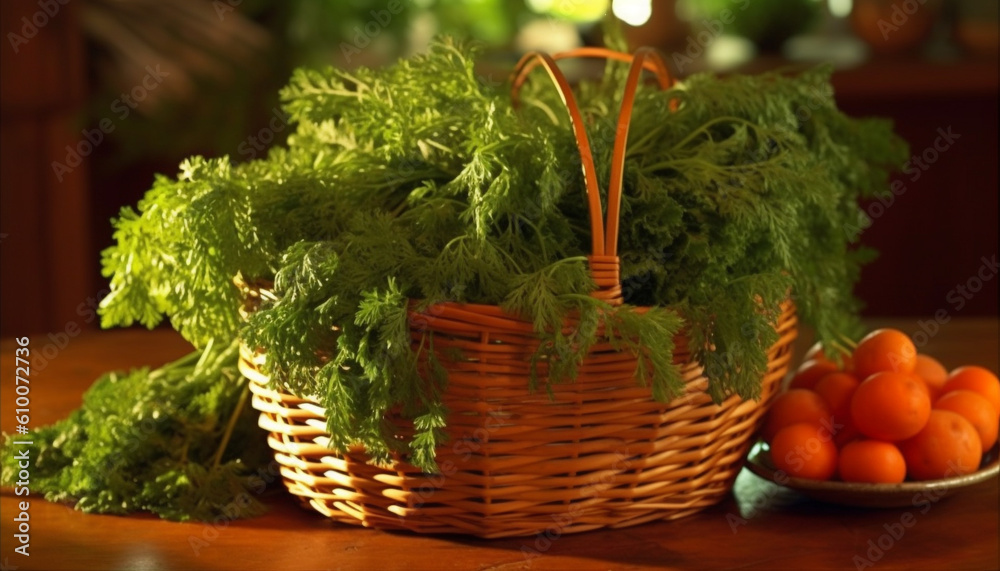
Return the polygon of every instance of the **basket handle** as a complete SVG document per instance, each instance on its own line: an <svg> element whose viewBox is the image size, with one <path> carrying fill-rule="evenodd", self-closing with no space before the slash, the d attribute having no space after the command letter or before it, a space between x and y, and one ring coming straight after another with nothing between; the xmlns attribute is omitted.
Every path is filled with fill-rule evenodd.
<svg viewBox="0 0 1000 571"><path fill-rule="evenodd" d="M637 49L633 57L624 91L616 129L616 135L613 149L609 187L607 220L605 228L606 236L605 255L617 256L621 196L623 191L623 179L628 135L636 93L643 68L649 63L655 68L660 88L669 89L673 83L661 54L654 49L645 47ZM676 110L676 99L669 103L671 110Z"/></svg>
<svg viewBox="0 0 1000 571"><path fill-rule="evenodd" d="M569 114L580 155L586 184L592 239L592 254L589 259L592 274L599 289L594 295L613 304L622 304L619 260L617 256L620 207L627 139L635 97L643 69L654 71L661 89L669 88L674 83L661 56L652 48L640 48L632 55L602 48L581 48L553 55L537 52L531 52L522 57L515 68L512 81L512 99L516 107L520 89L531 71L539 65L543 66L556 87ZM601 220L601 201L594 160L582 116L568 81L556 65L557 60L572 57L595 57L631 63L617 123L608 193L608 207L606 223Z"/></svg>

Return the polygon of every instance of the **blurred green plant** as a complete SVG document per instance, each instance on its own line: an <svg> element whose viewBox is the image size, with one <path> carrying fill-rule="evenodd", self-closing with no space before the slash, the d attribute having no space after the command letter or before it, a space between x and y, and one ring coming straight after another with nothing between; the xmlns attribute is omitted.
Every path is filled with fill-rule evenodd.
<svg viewBox="0 0 1000 571"><path fill-rule="evenodd" d="M762 51L778 51L786 40L793 36L807 31L816 23L821 12L822 0L684 0L684 11L693 16L693 21L710 20L733 20L724 31L749 39ZM731 13L723 19L723 13L727 10Z"/></svg>
<svg viewBox="0 0 1000 571"><path fill-rule="evenodd" d="M221 0L209 3L203 0L90 0L81 9L81 22L87 45L88 72L92 90L83 121L94 125L107 117L115 126L109 137L116 147L110 168L119 168L145 157L170 157L198 152L214 154L230 153L247 133L253 117L278 102L272 92L284 81L288 72L274 73L292 65L274 31L287 19L286 8L272 9L277 4L266 0ZM140 90L147 66L162 66L165 78L153 90ZM124 97L134 92L143 94L129 101Z"/></svg>
<svg viewBox="0 0 1000 571"><path fill-rule="evenodd" d="M565 7L582 6L592 9L596 0L575 3L555 2L547 7L521 0L92 0L82 9L83 27L88 43L92 96L83 121L89 125L110 117L116 124L111 138L116 144L113 168L147 157L163 157L168 159L193 154L236 156L238 147L277 106L277 92L297 66L354 68L360 65L377 67L424 49L433 35L443 33L472 39L489 49L510 50L519 29L532 19L544 17L571 18ZM110 109L110 105L141 82L145 66L158 63L170 68L170 77L124 118Z"/></svg>

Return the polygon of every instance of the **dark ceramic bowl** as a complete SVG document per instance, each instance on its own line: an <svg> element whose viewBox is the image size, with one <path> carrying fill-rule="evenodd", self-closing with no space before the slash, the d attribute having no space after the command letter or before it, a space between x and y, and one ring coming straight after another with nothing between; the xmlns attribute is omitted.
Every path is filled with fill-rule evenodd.
<svg viewBox="0 0 1000 571"><path fill-rule="evenodd" d="M918 506L964 490L973 485L995 478L1000 471L1000 443L993 446L984 456L979 470L970 474L944 479L918 482L908 481L898 484L875 484L834 481L821 481L791 477L776 468L771 460L768 444L758 440L751 449L746 466L755 475L824 502L860 507L879 508Z"/></svg>

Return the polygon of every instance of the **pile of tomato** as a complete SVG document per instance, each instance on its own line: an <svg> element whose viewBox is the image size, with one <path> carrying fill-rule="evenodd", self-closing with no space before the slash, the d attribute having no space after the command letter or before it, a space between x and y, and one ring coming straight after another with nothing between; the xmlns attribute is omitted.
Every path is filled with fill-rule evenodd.
<svg viewBox="0 0 1000 571"><path fill-rule="evenodd" d="M918 352L911 339L899 330L881 329L870 333L853 347L828 356L821 345L814 346L784 392L774 399L763 426L763 437L769 444L774 465L793 477L821 480L839 479L848 482L897 483L909 480L935 480L978 471L984 453L996 443L1000 426L1000 381L991 371L979 366L963 366L948 372L937 359Z"/></svg>

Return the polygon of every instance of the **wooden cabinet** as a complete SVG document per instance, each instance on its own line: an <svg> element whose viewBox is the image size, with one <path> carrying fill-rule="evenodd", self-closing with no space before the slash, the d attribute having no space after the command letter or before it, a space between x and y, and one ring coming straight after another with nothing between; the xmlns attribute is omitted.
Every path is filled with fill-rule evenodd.
<svg viewBox="0 0 1000 571"><path fill-rule="evenodd" d="M90 244L88 209L93 197L87 192L88 161L84 160L65 171L53 168L53 162L66 163L67 147L76 147L83 138L78 125L85 96L84 51L78 20L79 3L41 2L34 0L11 0L0 3L5 44L0 48L2 88L0 127L0 203L0 251L2 255L2 277L0 281L0 319L2 336L61 331L89 325L79 307L98 294L89 269L98 260Z"/></svg>
<svg viewBox="0 0 1000 571"><path fill-rule="evenodd" d="M919 316L925 321L937 314L940 322L957 316L997 315L998 191L997 60L971 60L948 64L906 60L873 61L857 69L837 72L834 84L839 105L852 116L880 116L894 119L896 131L909 142L911 159L893 179L898 195L864 205L874 221L862 235L862 242L879 250L881 256L864 270L857 292L867 304L866 312L871 315Z"/></svg>

